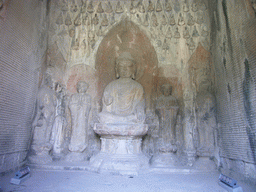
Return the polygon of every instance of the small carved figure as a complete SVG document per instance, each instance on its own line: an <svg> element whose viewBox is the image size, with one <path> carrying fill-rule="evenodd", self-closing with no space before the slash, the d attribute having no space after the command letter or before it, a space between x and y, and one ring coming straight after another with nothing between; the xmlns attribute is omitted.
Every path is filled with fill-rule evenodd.
<svg viewBox="0 0 256 192"><path fill-rule="evenodd" d="M85 38L82 42L82 47L85 51L87 46L86 44L86 42Z"/></svg>
<svg viewBox="0 0 256 192"><path fill-rule="evenodd" d="M93 13L94 12L93 1L91 0L89 4L88 3L87 12L89 13Z"/></svg>
<svg viewBox="0 0 256 192"><path fill-rule="evenodd" d="M171 39L172 37L172 35L171 28L169 27L166 34L166 38Z"/></svg>
<svg viewBox="0 0 256 192"><path fill-rule="evenodd" d="M66 1L63 1L62 3L61 10L64 12L68 11L68 5Z"/></svg>
<svg viewBox="0 0 256 192"><path fill-rule="evenodd" d="M179 0L175 0L174 5L174 9L176 13L180 12L180 1Z"/></svg>
<svg viewBox="0 0 256 192"><path fill-rule="evenodd" d="M101 23L101 26L108 26L108 22L107 15L105 13Z"/></svg>
<svg viewBox="0 0 256 192"><path fill-rule="evenodd" d="M209 33L206 26L204 26L202 31L201 34L203 37L207 37Z"/></svg>
<svg viewBox="0 0 256 192"><path fill-rule="evenodd" d="M99 21L99 19L96 13L95 16L92 20L92 24L96 25L94 26L98 25Z"/></svg>
<svg viewBox="0 0 256 192"><path fill-rule="evenodd" d="M174 38L179 39L181 37L180 34L178 27L177 27L175 32L174 33Z"/></svg>
<svg viewBox="0 0 256 192"><path fill-rule="evenodd" d="M95 39L95 35L94 31L90 30L88 34L88 40L89 42L88 43L93 50L96 42Z"/></svg>
<svg viewBox="0 0 256 192"><path fill-rule="evenodd" d="M185 1L183 5L183 10L184 12L188 12L189 10L189 5L187 1Z"/></svg>
<svg viewBox="0 0 256 192"><path fill-rule="evenodd" d="M117 2L117 3L115 12L119 14L122 13L123 13L123 9L120 3L120 1Z"/></svg>
<svg viewBox="0 0 256 192"><path fill-rule="evenodd" d="M162 6L160 0L157 0L156 8L156 12L161 12L162 10Z"/></svg>
<svg viewBox="0 0 256 192"><path fill-rule="evenodd" d="M161 24L163 25L166 25L167 23L167 21L165 15L163 13L162 18Z"/></svg>
<svg viewBox="0 0 256 192"><path fill-rule="evenodd" d="M101 2L100 1L97 9L97 13L104 13L104 10L103 10Z"/></svg>
<svg viewBox="0 0 256 192"><path fill-rule="evenodd" d="M199 33L195 25L194 27L194 31L193 29L192 37L198 37L199 35Z"/></svg>
<svg viewBox="0 0 256 192"><path fill-rule="evenodd" d="M80 26L81 24L81 16L82 15L78 14L74 21L74 25L76 26Z"/></svg>
<svg viewBox="0 0 256 192"><path fill-rule="evenodd" d="M115 22L115 14L113 13L110 19L110 25L113 25Z"/></svg>
<svg viewBox="0 0 256 192"><path fill-rule="evenodd" d="M193 12L197 12L198 10L198 2L197 4L196 0L194 0L192 4L192 10Z"/></svg>
<svg viewBox="0 0 256 192"><path fill-rule="evenodd" d="M130 8L130 12L131 14L135 14L136 12L136 8L135 1L133 0L131 2Z"/></svg>
<svg viewBox="0 0 256 192"><path fill-rule="evenodd" d="M69 26L73 24L72 23L71 18L69 13L68 12L65 20L65 25Z"/></svg>
<svg viewBox="0 0 256 192"><path fill-rule="evenodd" d="M176 23L173 13L170 17L169 24L172 26L174 26Z"/></svg>
<svg viewBox="0 0 256 192"><path fill-rule="evenodd" d="M77 93L72 95L69 104L69 108L71 113L71 117L72 129L71 138L69 146L69 150L72 152L82 152L86 149L87 145L87 139L88 122L89 114L91 107L91 99L90 95L86 94L86 92L89 86L86 82L80 80L77 84Z"/></svg>
<svg viewBox="0 0 256 192"><path fill-rule="evenodd" d="M85 2L87 1L83 2L83 4L81 8L81 13L86 13L87 2Z"/></svg>
<svg viewBox="0 0 256 192"><path fill-rule="evenodd" d="M136 15L138 23L141 24L142 22L140 17L139 14Z"/></svg>
<svg viewBox="0 0 256 192"><path fill-rule="evenodd" d="M195 48L195 41L194 43L193 38L190 38L190 40L188 44L187 44L190 50L194 50Z"/></svg>
<svg viewBox="0 0 256 192"><path fill-rule="evenodd" d="M73 50L79 50L79 39L77 38L73 38L71 46L72 51Z"/></svg>
<svg viewBox="0 0 256 192"><path fill-rule="evenodd" d="M170 4L169 0L165 0L165 10L166 12L170 12L172 9L171 2Z"/></svg>
<svg viewBox="0 0 256 192"><path fill-rule="evenodd" d="M73 26L69 31L69 35L70 37L74 37L75 33L75 28Z"/></svg>
<svg viewBox="0 0 256 192"><path fill-rule="evenodd" d="M199 12L198 11L197 18L197 23L201 25L202 23L203 25L204 21L203 14Z"/></svg>
<svg viewBox="0 0 256 192"><path fill-rule="evenodd" d="M144 0L140 0L137 6L138 6L138 11L141 13L145 13L145 9L142 1Z"/></svg>
<svg viewBox="0 0 256 192"><path fill-rule="evenodd" d="M159 136L161 142L159 151L164 152L176 152L177 149L176 144L176 136L175 132L176 120L179 107L176 99L172 94L172 86L169 84L165 84L161 86L161 90L163 94L163 95L158 98L156 104L156 113L158 114L159 118L160 127Z"/></svg>
<svg viewBox="0 0 256 192"><path fill-rule="evenodd" d="M107 4L106 2L106 7L105 12L108 13L112 13L113 11L112 6L109 0Z"/></svg>
<svg viewBox="0 0 256 192"><path fill-rule="evenodd" d="M183 32L183 38L185 39L189 39L190 37L189 31L188 30L186 26L185 29Z"/></svg>
<svg viewBox="0 0 256 192"><path fill-rule="evenodd" d="M86 25L89 26L90 25L90 21L88 16L86 13L83 17L82 23L84 24L82 25Z"/></svg>
<svg viewBox="0 0 256 192"><path fill-rule="evenodd" d="M181 13L179 15L178 21L178 25L181 26L185 25L184 17L183 17Z"/></svg>
<svg viewBox="0 0 256 192"><path fill-rule="evenodd" d="M201 1L201 3L199 5L201 11L205 11L207 8L207 7L204 1Z"/></svg>
<svg viewBox="0 0 256 192"><path fill-rule="evenodd" d="M103 36L104 34L102 30L102 26L100 26L97 33L98 36Z"/></svg>
<svg viewBox="0 0 256 192"><path fill-rule="evenodd" d="M194 20L192 15L190 14L192 13L188 13L188 23L186 23L190 26L193 26L195 24L195 20Z"/></svg>
<svg viewBox="0 0 256 192"><path fill-rule="evenodd" d="M155 8L154 9L154 5L151 0L149 0L148 11L149 12L153 12Z"/></svg>
<svg viewBox="0 0 256 192"><path fill-rule="evenodd" d="M153 27L157 27L159 25L157 19L156 15L157 14L153 13L151 19L152 25Z"/></svg>
<svg viewBox="0 0 256 192"><path fill-rule="evenodd" d="M73 13L78 11L78 9L77 5L73 2L70 6L70 11Z"/></svg>
<svg viewBox="0 0 256 192"><path fill-rule="evenodd" d="M162 49L166 51L169 50L169 46L166 39L165 38L163 44Z"/></svg>
<svg viewBox="0 0 256 192"><path fill-rule="evenodd" d="M159 37L164 37L163 28L162 24L159 29Z"/></svg>

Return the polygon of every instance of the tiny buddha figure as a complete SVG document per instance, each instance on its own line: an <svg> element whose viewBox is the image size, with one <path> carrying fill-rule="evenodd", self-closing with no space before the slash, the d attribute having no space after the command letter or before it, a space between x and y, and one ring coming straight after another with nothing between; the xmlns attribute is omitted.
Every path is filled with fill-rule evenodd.
<svg viewBox="0 0 256 192"><path fill-rule="evenodd" d="M120 124L118 123L125 124L132 124L136 123L143 124L145 120L145 112L144 91L142 85L135 81L136 65L134 60L129 52L123 52L116 60L116 68L115 66L117 80L115 80L108 84L104 91L102 100L103 106L102 112L98 114L101 123Z"/></svg>

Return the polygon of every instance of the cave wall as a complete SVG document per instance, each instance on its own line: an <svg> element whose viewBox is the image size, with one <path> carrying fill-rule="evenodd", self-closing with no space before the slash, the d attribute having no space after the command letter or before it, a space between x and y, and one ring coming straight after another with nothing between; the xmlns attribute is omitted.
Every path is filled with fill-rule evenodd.
<svg viewBox="0 0 256 192"><path fill-rule="evenodd" d="M196 110L195 102L197 93L204 89L214 94L214 69L212 66L212 60L210 52L210 23L208 1L177 1L179 0L159 1L155 0L149 1L119 1L115 0L109 1L85 1L79 0L67 1L57 0L51 2L51 6L50 14L47 62L47 73L53 77L55 83L59 82L65 87L67 96L76 92L76 85L79 80L86 80L90 85L88 92L93 98L90 120L92 123L94 114L100 111L101 105L99 96L103 91L104 87L109 81L100 77L99 71L104 72L108 79L114 79L114 69L99 69L97 62L107 63L120 53L121 47L118 45L123 38L113 34L109 42L102 40L106 37L110 37L109 33L115 33L113 29L126 19L134 24L150 42L154 50L152 53L156 54L155 65L156 67L151 70L145 66L145 75L149 74L154 76L150 81L150 85L154 84L153 88L149 87L143 87L151 93L148 99L150 104L146 105L148 113L154 107L156 99L161 95L160 86L165 83L170 83L173 87L173 94L178 100L181 109L179 113L180 127L179 133L183 148L196 154L196 148L194 139L196 134ZM112 46L111 42L117 42L112 59L109 55L104 56L100 55L104 47L100 47L103 43L106 48ZM131 37L128 37L129 41L128 46L136 53L134 48L136 43ZM69 137L71 129L69 120L67 131L67 138ZM214 124L211 129L215 132L217 127ZM142 58L146 61L149 58ZM134 35L133 31L129 34Z"/></svg>
<svg viewBox="0 0 256 192"><path fill-rule="evenodd" d="M5 172L15 168L24 164L30 144L32 130L31 125L33 118L36 95L41 75L46 68L44 64L46 60L47 38L47 30L46 15L47 1L36 1L32 0L24 1L18 1L4 0L0 10L0 45L0 131L0 173Z"/></svg>
<svg viewBox="0 0 256 192"><path fill-rule="evenodd" d="M214 42L211 50L213 55L216 74L216 88L217 108L218 130L218 141L220 149L220 167L222 171L232 175L236 177L240 174L248 178L256 178L255 163L256 154L255 131L255 101L256 97L255 92L255 20L255 2L247 0L229 1L224 0L220 1L210 1L211 13L211 41Z"/></svg>

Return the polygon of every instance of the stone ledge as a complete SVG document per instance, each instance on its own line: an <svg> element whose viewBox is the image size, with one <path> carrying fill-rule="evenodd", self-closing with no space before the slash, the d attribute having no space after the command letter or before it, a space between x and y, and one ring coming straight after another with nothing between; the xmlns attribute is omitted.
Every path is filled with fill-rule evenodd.
<svg viewBox="0 0 256 192"><path fill-rule="evenodd" d="M74 163L68 162L53 162L43 165L32 164L28 164L29 167L34 169L47 170L52 170L75 171L88 171L97 172L97 170L95 170L89 165L89 161L84 161L86 162L78 162ZM186 174L195 173L210 173L208 172L216 173L220 173L216 170L199 170L192 167L175 167L177 168L169 167L160 167L162 168L156 167L151 167L147 170L143 170L138 173L161 173L165 174L166 173L182 173Z"/></svg>

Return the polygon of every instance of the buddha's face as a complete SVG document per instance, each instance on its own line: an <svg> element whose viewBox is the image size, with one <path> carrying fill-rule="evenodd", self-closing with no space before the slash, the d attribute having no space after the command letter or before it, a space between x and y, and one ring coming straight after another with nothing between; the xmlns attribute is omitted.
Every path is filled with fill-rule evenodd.
<svg viewBox="0 0 256 192"><path fill-rule="evenodd" d="M128 60L123 60L119 61L119 62L117 66L117 73L119 74L120 78L130 78L134 76L135 71L134 67L134 63L132 61Z"/></svg>
<svg viewBox="0 0 256 192"><path fill-rule="evenodd" d="M78 82L77 87L77 92L80 93L85 93L86 92L88 88L88 84L84 82Z"/></svg>
<svg viewBox="0 0 256 192"><path fill-rule="evenodd" d="M172 87L171 86L167 86L163 85L162 88L162 92L164 96L168 96L172 94Z"/></svg>

